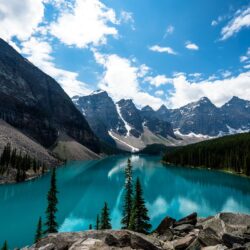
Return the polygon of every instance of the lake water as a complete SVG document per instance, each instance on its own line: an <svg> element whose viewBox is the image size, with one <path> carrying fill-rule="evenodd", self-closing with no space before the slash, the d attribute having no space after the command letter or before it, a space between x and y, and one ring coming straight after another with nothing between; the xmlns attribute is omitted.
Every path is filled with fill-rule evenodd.
<svg viewBox="0 0 250 250"><path fill-rule="evenodd" d="M162 219L167 215L171 216L177 219L195 211L201 216L209 216L221 211L228 211L250 213L250 179L214 171L193 169L171 166L166 167L161 164L159 157L149 156L131 156L134 172L134 177L139 176L144 190L144 195L153 227L157 226ZM57 175L59 195L59 201L57 218L60 226L60 231L73 231L86 230L90 224L95 224L95 219L102 207L105 200L109 203L113 228L119 228L120 224L124 181L124 169L128 157L122 156L115 156L98 161L72 162L57 170ZM0 245L7 239L11 248L18 247L33 243L34 235L38 219L40 215L44 218L44 212L46 208L46 195L49 187L50 175L48 174L36 180L18 184L0 186Z"/></svg>

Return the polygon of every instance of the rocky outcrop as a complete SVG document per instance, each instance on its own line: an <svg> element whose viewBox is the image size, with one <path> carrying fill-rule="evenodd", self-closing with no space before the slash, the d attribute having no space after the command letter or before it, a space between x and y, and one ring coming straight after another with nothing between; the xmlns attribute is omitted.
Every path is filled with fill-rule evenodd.
<svg viewBox="0 0 250 250"><path fill-rule="evenodd" d="M68 250L81 250L79 249L89 250L102 249L107 250L111 249L116 250L122 249L126 250L133 249L158 250L197 250L201 249L208 250L222 250L227 249L250 250L250 215L243 214L221 213L214 216L203 219L197 218L197 214L194 213L178 221L170 217L166 217L154 231L149 235L145 235L125 230L111 230L89 231L81 232L52 234L42 239L37 243L30 247L23 248L23 250Z"/></svg>

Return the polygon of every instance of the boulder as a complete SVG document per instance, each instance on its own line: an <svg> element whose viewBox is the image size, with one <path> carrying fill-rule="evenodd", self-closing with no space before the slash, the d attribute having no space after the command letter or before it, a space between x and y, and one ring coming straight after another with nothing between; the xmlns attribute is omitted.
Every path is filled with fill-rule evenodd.
<svg viewBox="0 0 250 250"><path fill-rule="evenodd" d="M175 227L174 226L174 230L182 232L189 232L194 229L194 226L190 224L183 224L179 225Z"/></svg>
<svg viewBox="0 0 250 250"><path fill-rule="evenodd" d="M195 240L185 249L188 250L200 250L201 249L201 245L198 239L199 238L195 238Z"/></svg>
<svg viewBox="0 0 250 250"><path fill-rule="evenodd" d="M190 235L188 235L184 237L173 241L173 243L174 249L179 250L185 249L190 246L193 241L194 241L195 237Z"/></svg>
<svg viewBox="0 0 250 250"><path fill-rule="evenodd" d="M232 248L230 249L235 250L245 250L247 249L243 246L239 244L235 243L234 243Z"/></svg>
<svg viewBox="0 0 250 250"><path fill-rule="evenodd" d="M155 231L152 235L152 237L155 237L162 241L170 241L172 240L174 236L174 232L169 228L170 229L166 229L163 234L157 234Z"/></svg>
<svg viewBox="0 0 250 250"><path fill-rule="evenodd" d="M227 249L227 247L222 245L223 244L217 244L219 245L211 246L203 247L202 250L223 250Z"/></svg>
<svg viewBox="0 0 250 250"><path fill-rule="evenodd" d="M208 227L208 228L205 229L200 231L198 237L201 243L206 246L214 246L219 244L222 243L222 242L219 237L214 230Z"/></svg>
<svg viewBox="0 0 250 250"><path fill-rule="evenodd" d="M133 232L126 230L100 230L96 231L92 231L65 233L51 234L41 240L28 249L35 250L40 250L44 247L44 250L68 250L93 249L111 249L116 250L124 248L129 249L161 250L162 243L158 240L145 235Z"/></svg>
<svg viewBox="0 0 250 250"><path fill-rule="evenodd" d="M246 242L248 243L244 244L244 247L247 249L245 250L250 250L250 242Z"/></svg>
<svg viewBox="0 0 250 250"><path fill-rule="evenodd" d="M248 227L250 224L250 215L243 214L227 213L220 213L215 216L200 222L199 225L202 225L204 229L208 227L212 228L220 237L225 233L233 233L237 232L237 234L242 234L246 232Z"/></svg>
<svg viewBox="0 0 250 250"><path fill-rule="evenodd" d="M244 238L239 236L227 233L226 233L222 235L222 240L224 244L228 247L234 247L232 246L236 243L242 245L246 244L245 243L245 242Z"/></svg>
<svg viewBox="0 0 250 250"><path fill-rule="evenodd" d="M176 220L170 217L165 217L161 222L157 228L156 228L154 232L158 233L160 235L164 234L169 228L172 228Z"/></svg>
<svg viewBox="0 0 250 250"><path fill-rule="evenodd" d="M197 212L193 213L181 219L174 223L174 226L178 226L183 224L187 224L196 225L197 221L197 213L195 213Z"/></svg>

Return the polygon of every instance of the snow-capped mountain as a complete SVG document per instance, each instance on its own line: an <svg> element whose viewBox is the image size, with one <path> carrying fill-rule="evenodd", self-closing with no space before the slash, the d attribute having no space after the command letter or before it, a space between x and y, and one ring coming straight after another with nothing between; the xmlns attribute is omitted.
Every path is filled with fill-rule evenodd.
<svg viewBox="0 0 250 250"><path fill-rule="evenodd" d="M99 138L107 143L114 144L120 148L131 151L137 151L145 147L146 145L154 143L161 143L168 144L170 139L174 139L175 137L172 126L169 122L164 121L145 113L145 110L139 110L134 104L132 100L127 100L123 99L115 103L108 95L106 91L95 91L90 95L81 97L77 96L73 97L72 99L78 109L82 112L92 129Z"/></svg>
<svg viewBox="0 0 250 250"><path fill-rule="evenodd" d="M193 102L182 107L178 109L170 110L164 109L166 113L164 117L164 110L162 107L156 112L159 113L159 117L162 117L173 124L173 127L177 130L182 134L187 134L192 133L212 136L216 136L221 131L226 132L227 128L224 122L221 118L220 109L215 106L208 98L204 97L197 101L198 102Z"/></svg>
<svg viewBox="0 0 250 250"><path fill-rule="evenodd" d="M221 110L223 114L225 122L227 127L230 132L235 132L248 131L250 128L250 101L243 100L239 98L234 96L232 99L221 107Z"/></svg>
<svg viewBox="0 0 250 250"><path fill-rule="evenodd" d="M106 142L117 146L125 150L136 151L151 143L161 143L167 145L178 145L191 143L223 135L248 131L250 130L250 101L246 101L239 98L235 97L221 107L216 107L206 96L195 102L190 103L178 109L169 109L163 105L156 111L149 106L139 109L134 105L132 100L127 100L123 99L115 103L108 95L106 91L94 91L91 95L79 97L74 97L73 101L77 107L84 115L90 126L97 136Z"/></svg>
<svg viewBox="0 0 250 250"><path fill-rule="evenodd" d="M238 97L234 97L228 102L221 107L216 107L206 96L195 102L191 103L184 106L178 109L167 109L164 105L160 107L160 109L156 111L158 115L158 117L172 123L174 129L180 133L185 135L193 133L199 135L216 136L240 132L247 131L250 129L250 102L239 98Z"/></svg>

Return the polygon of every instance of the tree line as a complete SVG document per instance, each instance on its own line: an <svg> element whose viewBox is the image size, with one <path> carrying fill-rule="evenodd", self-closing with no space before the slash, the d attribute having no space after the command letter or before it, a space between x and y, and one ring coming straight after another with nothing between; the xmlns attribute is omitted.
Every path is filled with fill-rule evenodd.
<svg viewBox="0 0 250 250"><path fill-rule="evenodd" d="M240 134L218 138L182 147L179 147L173 150L166 152L162 160L167 163L171 163L177 165L182 165L202 167L206 167L214 169L223 170L227 170L243 174L250 176L250 133L243 133L245 134Z"/></svg>
<svg viewBox="0 0 250 250"><path fill-rule="evenodd" d="M34 158L30 157L27 153L23 155L21 151L17 151L17 149L16 148L12 148L10 143L7 143L5 146L3 151L0 157L0 175L7 173L12 169L16 169L16 174L15 178L17 182L24 181L26 178L26 172L32 168L35 173L38 172L41 168L43 173L45 169L45 165L43 164L39 161Z"/></svg>

